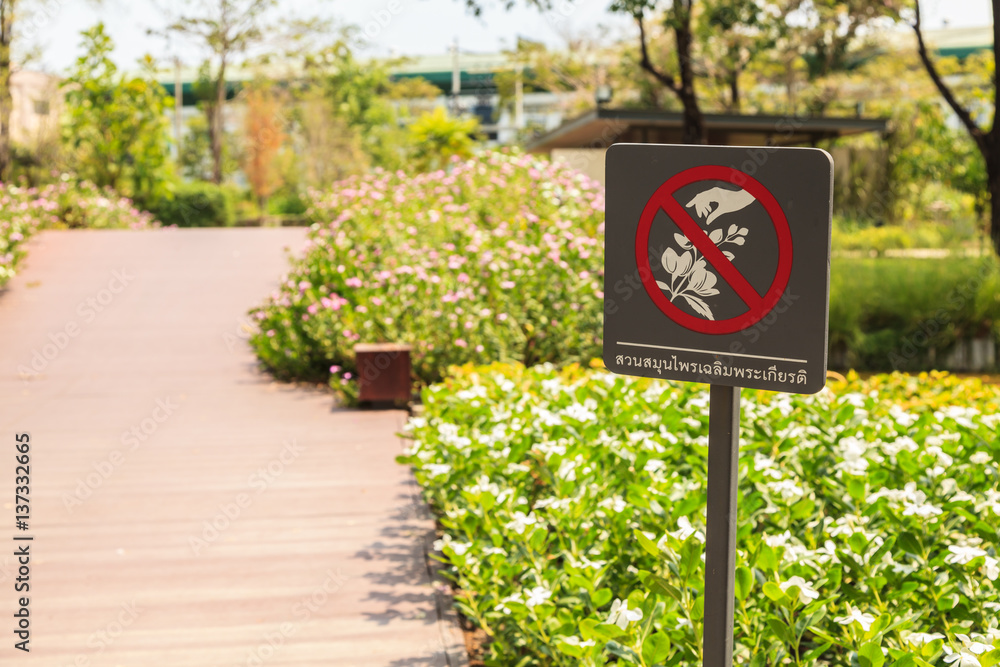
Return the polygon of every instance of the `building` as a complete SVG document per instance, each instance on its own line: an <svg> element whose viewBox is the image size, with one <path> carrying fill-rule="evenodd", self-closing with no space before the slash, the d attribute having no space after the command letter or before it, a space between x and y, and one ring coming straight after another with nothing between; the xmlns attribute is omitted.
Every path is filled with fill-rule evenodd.
<svg viewBox="0 0 1000 667"><path fill-rule="evenodd" d="M64 97L60 88L60 78L41 72L26 70L15 70L11 75L12 110L11 115L11 138L13 144L35 150L44 145L59 140L59 121Z"/></svg>

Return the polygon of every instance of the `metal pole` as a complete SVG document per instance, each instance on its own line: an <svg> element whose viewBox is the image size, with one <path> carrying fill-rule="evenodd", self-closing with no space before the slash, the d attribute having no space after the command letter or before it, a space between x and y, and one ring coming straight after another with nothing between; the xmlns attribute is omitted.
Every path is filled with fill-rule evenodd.
<svg viewBox="0 0 1000 667"><path fill-rule="evenodd" d="M710 396L705 589L703 648L704 667L732 667L735 585L735 552L737 517L737 495L740 406L740 388L711 385Z"/></svg>
<svg viewBox="0 0 1000 667"><path fill-rule="evenodd" d="M181 157L181 144L183 128L182 120L183 110L183 84L180 58L175 56L174 61L175 71L174 94L174 132L176 159L179 165Z"/></svg>

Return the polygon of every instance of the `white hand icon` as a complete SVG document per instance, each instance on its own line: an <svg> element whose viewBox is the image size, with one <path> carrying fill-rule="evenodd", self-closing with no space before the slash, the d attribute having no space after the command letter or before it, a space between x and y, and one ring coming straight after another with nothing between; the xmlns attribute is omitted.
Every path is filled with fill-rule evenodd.
<svg viewBox="0 0 1000 667"><path fill-rule="evenodd" d="M706 224L710 225L719 217L724 214L741 210L755 201L754 197L744 190L728 190L718 187L714 187L706 191L698 194L688 203L686 207L694 207L698 217L706 217ZM713 203L717 208L712 209Z"/></svg>

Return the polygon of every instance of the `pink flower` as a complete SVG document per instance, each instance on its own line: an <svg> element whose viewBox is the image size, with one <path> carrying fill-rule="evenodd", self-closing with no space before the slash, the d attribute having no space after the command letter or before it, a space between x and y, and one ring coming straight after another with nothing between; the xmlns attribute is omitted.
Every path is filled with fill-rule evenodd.
<svg viewBox="0 0 1000 667"><path fill-rule="evenodd" d="M463 339L460 338L455 341L455 345L462 348L466 348L467 346L467 342Z"/></svg>
<svg viewBox="0 0 1000 667"><path fill-rule="evenodd" d="M503 289L511 289L515 288L516 284L512 281L504 281L500 283L500 287Z"/></svg>
<svg viewBox="0 0 1000 667"><path fill-rule="evenodd" d="M332 365L330 368L330 372L333 373L338 373L341 369L342 368L338 365Z"/></svg>
<svg viewBox="0 0 1000 667"><path fill-rule="evenodd" d="M362 287L363 283L361 279L357 277L351 277L353 278L348 278L345 282L348 287L352 287L357 288Z"/></svg>
<svg viewBox="0 0 1000 667"><path fill-rule="evenodd" d="M349 380L353 377L351 373L349 372L347 372L343 374L344 379Z"/></svg>

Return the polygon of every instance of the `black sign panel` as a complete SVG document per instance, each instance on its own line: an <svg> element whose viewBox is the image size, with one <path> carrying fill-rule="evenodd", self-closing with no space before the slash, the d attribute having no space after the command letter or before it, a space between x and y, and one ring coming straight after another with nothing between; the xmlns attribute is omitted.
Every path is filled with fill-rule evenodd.
<svg viewBox="0 0 1000 667"><path fill-rule="evenodd" d="M617 143L607 151L606 181L604 362L615 373L800 393L816 393L826 384L833 163L826 151L806 148L685 146Z"/></svg>

